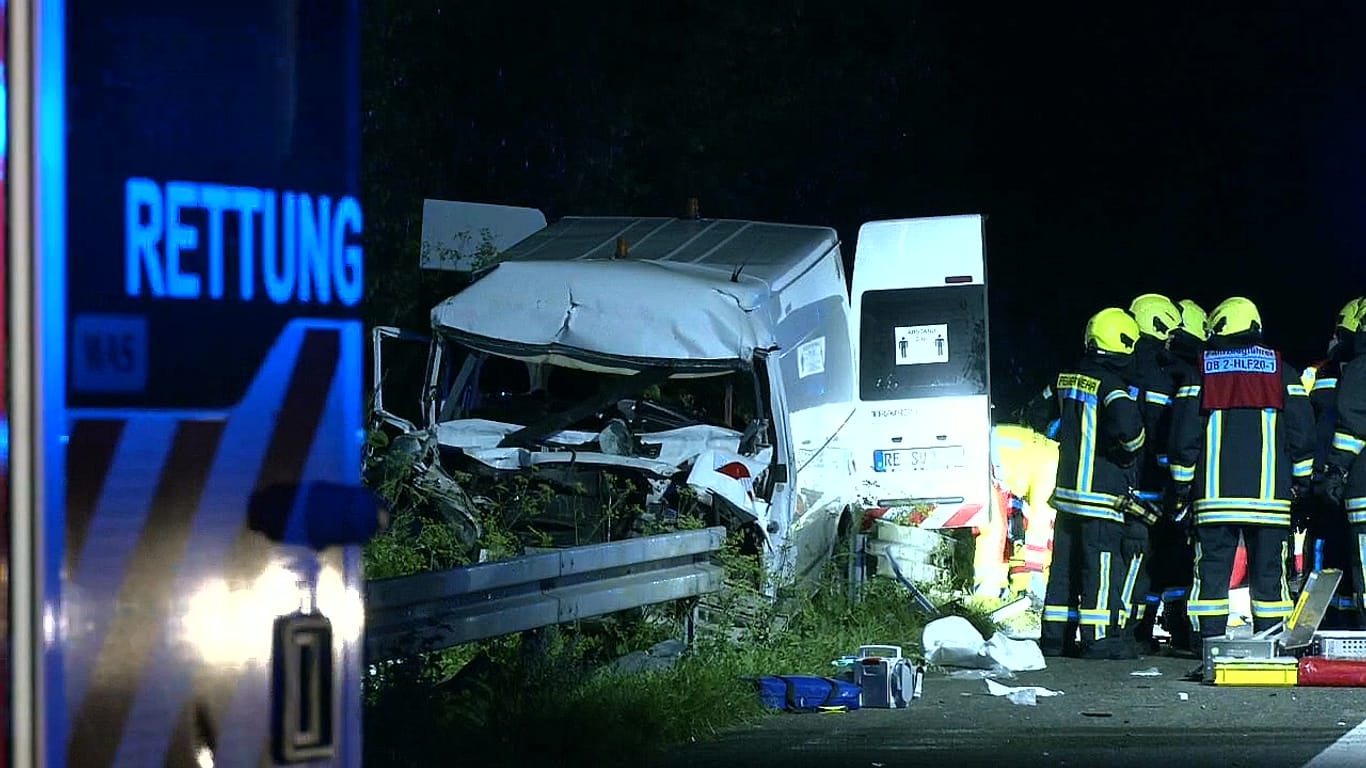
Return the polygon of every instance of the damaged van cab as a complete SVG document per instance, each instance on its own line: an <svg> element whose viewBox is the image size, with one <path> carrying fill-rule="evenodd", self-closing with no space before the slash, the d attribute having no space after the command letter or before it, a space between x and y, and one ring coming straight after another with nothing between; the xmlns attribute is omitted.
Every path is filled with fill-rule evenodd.
<svg viewBox="0 0 1366 768"><path fill-rule="evenodd" d="M932 527L978 526L975 504L989 493L989 410L985 372L985 287L981 268L981 216L873 222L863 228L855 261L855 303L868 318L852 314L840 243L832 228L732 220L589 217L534 222L466 287L432 308L422 397L408 420L387 407L385 350L392 340L415 338L394 328L375 328L375 416L402 434L390 450L410 456L447 517L462 522L471 544L489 513L527 542L571 546L632 536L689 516L744 532L747 544L762 553L770 588L809 579L828 560L842 533L870 508L928 504L938 512ZM971 278L960 278L963 263L979 264Z"/></svg>
<svg viewBox="0 0 1366 768"><path fill-rule="evenodd" d="M547 489L524 525L555 545L573 545L629 536L645 522L664 522L684 509L748 533L777 585L808 576L827 559L841 529L855 518L852 453L844 440L854 413L854 363L849 326L847 285L836 232L828 228L727 220L570 217L536 232L504 252L498 264L432 310L427 382L418 425L403 422L385 410L382 387L376 391L376 413L401 429L434 443L442 470L460 473L467 484L534 476ZM394 328L375 329L377 381L382 381L384 341L399 335Z"/></svg>

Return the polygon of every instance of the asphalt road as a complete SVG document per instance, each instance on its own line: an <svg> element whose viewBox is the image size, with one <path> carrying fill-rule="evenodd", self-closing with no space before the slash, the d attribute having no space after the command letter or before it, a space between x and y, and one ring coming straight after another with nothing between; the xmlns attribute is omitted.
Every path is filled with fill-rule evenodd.
<svg viewBox="0 0 1366 768"><path fill-rule="evenodd" d="M1199 662L1158 656L1131 661L1092 661L1049 659L1049 669L1025 673L1003 683L1014 686L1039 686L1062 691L1062 696L1039 698L1035 706L1018 705L988 693L986 682L928 675L922 698L903 710L866 709L842 714L779 714L755 726L730 732L713 742L690 744L657 761L655 768L735 765L750 768L894 768L905 766L1028 768L1035 766L1182 768L1189 766L1242 766L1248 768L1301 767L1318 757L1312 768L1366 767L1366 727L1352 731L1366 720L1366 695L1359 689L1294 687L1278 688L1217 687L1183 679ZM1162 677L1136 677L1132 672L1156 666Z"/></svg>

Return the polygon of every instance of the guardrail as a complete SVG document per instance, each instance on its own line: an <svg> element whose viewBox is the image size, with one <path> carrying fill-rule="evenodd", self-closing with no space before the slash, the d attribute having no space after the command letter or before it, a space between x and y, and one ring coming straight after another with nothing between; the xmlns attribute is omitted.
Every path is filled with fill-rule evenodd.
<svg viewBox="0 0 1366 768"><path fill-rule="evenodd" d="M516 559L442 571L368 581L365 588L366 622L365 650L368 663L382 661L413 653L439 650L468 642L700 595L720 589L725 572L709 558L723 546L726 528L714 527L700 530L670 533L528 555Z"/></svg>

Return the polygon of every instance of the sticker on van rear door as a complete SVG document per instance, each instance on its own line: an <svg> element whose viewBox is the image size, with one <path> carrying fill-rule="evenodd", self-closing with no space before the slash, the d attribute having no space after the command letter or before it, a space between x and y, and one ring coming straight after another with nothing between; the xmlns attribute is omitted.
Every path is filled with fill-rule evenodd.
<svg viewBox="0 0 1366 768"><path fill-rule="evenodd" d="M933 325L905 326L895 327L896 351L895 360L897 365L905 365L947 362L949 358L948 343L948 324L935 324Z"/></svg>

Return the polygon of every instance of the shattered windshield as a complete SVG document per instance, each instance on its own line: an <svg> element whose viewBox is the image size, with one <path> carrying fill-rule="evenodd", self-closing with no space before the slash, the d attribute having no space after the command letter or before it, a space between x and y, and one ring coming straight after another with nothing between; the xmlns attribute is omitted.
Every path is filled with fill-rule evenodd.
<svg viewBox="0 0 1366 768"><path fill-rule="evenodd" d="M717 374L672 376L660 368L631 375L591 371L464 350L452 343L452 372L447 378L440 401L442 420L479 419L522 425L535 424L565 413L575 417L558 428L597 431L613 419L625 419L634 430L648 432L704 424L742 431L760 414L756 404L756 380L751 370L739 368Z"/></svg>

